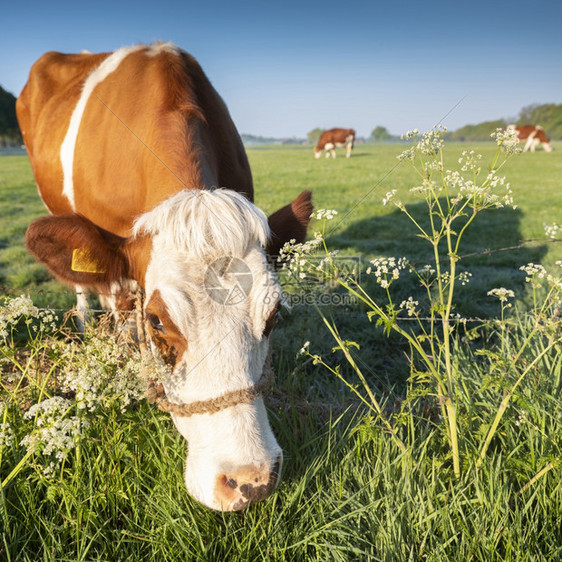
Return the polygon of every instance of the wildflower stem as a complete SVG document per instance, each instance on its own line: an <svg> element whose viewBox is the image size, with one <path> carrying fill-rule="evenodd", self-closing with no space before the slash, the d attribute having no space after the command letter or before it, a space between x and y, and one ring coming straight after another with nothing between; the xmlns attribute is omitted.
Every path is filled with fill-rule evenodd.
<svg viewBox="0 0 562 562"><path fill-rule="evenodd" d="M541 358L562 340L562 338L558 338L545 347L526 368L506 394L500 404L494 420L489 430L477 461L476 465L477 469L483 461L491 441L496 432L498 426L514 394L516 389L523 380L527 374ZM522 348L512 362L512 367L514 367L522 352ZM531 338L536 332L536 327L531 333L525 342L524 347L529 342Z"/></svg>
<svg viewBox="0 0 562 562"><path fill-rule="evenodd" d="M548 472L555 467L555 462L550 462L542 469L528 482L520 489L518 493L522 493L532 486L536 482L543 476Z"/></svg>
<svg viewBox="0 0 562 562"><path fill-rule="evenodd" d="M26 453L20 460L18 463L8 475L1 483L1 489L4 490L11 480L16 477L23 468L28 460L34 453L33 449L29 449Z"/></svg>
<svg viewBox="0 0 562 562"><path fill-rule="evenodd" d="M406 452L406 447L397 434L396 430L386 418L382 409L378 401L372 391L361 370L357 365L350 352L347 344L342 339L337 330L327 319L320 309L315 305L317 311L321 317L324 323L334 338L345 355L346 359L358 376L362 383L377 413L390 433L402 452Z"/></svg>

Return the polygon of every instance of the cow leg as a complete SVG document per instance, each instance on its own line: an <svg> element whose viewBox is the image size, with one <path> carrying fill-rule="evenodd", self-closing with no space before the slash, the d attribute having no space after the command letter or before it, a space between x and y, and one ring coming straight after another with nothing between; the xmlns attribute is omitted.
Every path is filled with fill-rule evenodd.
<svg viewBox="0 0 562 562"><path fill-rule="evenodd" d="M352 145L350 144L347 145L346 153L346 157L349 158L350 158L352 147Z"/></svg>
<svg viewBox="0 0 562 562"><path fill-rule="evenodd" d="M533 153L534 151L534 147L533 145L535 137L534 134L530 134L528 138L524 148L523 151L526 152L527 152L530 148Z"/></svg>

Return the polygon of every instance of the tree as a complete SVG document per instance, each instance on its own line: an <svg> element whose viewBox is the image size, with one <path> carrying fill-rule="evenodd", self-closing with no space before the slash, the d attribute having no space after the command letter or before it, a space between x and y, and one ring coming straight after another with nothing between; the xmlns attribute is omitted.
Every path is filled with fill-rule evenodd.
<svg viewBox="0 0 562 562"><path fill-rule="evenodd" d="M390 134L385 127L381 126L377 126L371 133L370 139L374 142L381 141L387 141L391 139L391 135Z"/></svg>
<svg viewBox="0 0 562 562"><path fill-rule="evenodd" d="M307 141L309 144L316 145L321 135L324 131L325 130L320 128L316 128L307 133Z"/></svg>
<svg viewBox="0 0 562 562"><path fill-rule="evenodd" d="M13 95L5 90L0 85L0 146L13 146L20 145L22 141L16 117L15 107L16 99Z"/></svg>

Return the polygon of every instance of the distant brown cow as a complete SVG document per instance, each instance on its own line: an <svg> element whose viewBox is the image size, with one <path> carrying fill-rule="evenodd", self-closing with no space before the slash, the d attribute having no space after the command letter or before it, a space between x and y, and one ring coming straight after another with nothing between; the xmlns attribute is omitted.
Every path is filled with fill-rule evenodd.
<svg viewBox="0 0 562 562"><path fill-rule="evenodd" d="M335 147L346 147L346 157L349 158L353 147L355 136L355 130L351 129L334 128L323 132L314 150L316 159L320 157L324 149L326 152L326 157L330 158L330 153L333 158L336 158Z"/></svg>
<svg viewBox="0 0 562 562"><path fill-rule="evenodd" d="M520 141L527 141L523 150L525 152L530 149L533 153L538 145L542 145L546 152L551 152L552 148L550 141L544 132L543 128L537 125L516 125L512 124L507 126L507 129L516 130Z"/></svg>

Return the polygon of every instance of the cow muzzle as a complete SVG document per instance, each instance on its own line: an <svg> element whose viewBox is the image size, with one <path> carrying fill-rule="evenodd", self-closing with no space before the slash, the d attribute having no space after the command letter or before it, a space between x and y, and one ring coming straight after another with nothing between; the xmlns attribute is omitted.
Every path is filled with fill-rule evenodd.
<svg viewBox="0 0 562 562"><path fill-rule="evenodd" d="M245 509L252 503L266 499L275 489L280 479L282 463L282 458L280 454L273 466L269 468L246 467L235 471L221 474L216 480L214 495L216 503L221 511L237 511Z"/></svg>

